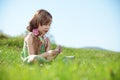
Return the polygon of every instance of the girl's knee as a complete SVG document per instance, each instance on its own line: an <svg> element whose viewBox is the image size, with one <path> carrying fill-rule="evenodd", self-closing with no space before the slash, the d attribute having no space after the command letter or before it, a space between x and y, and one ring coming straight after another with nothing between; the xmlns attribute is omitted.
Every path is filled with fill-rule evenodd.
<svg viewBox="0 0 120 80"><path fill-rule="evenodd" d="M57 52L54 50L50 50L47 52L51 55L55 55Z"/></svg>
<svg viewBox="0 0 120 80"><path fill-rule="evenodd" d="M36 59L37 55L30 55L28 58L28 63L32 63L36 61Z"/></svg>

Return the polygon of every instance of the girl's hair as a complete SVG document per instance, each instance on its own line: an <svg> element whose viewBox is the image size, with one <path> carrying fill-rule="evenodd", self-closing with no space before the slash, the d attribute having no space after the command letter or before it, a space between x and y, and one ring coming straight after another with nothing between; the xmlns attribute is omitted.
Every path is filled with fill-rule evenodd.
<svg viewBox="0 0 120 80"><path fill-rule="evenodd" d="M42 10L38 10L30 21L29 24L29 26L27 26L27 30L31 32L32 32L33 29L38 28L39 24L42 26L43 25L47 25L52 22L52 16L48 11L41 9Z"/></svg>

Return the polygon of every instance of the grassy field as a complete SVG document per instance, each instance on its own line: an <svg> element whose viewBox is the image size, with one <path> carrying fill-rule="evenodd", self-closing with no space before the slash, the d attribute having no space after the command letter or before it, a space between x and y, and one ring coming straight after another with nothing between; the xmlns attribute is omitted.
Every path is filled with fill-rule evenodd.
<svg viewBox="0 0 120 80"><path fill-rule="evenodd" d="M89 49L84 49L80 48L80 49L69 48L63 47L63 52L52 62L41 65L37 63L33 65L26 64L22 63L21 59L20 58L20 53L22 49L23 42L23 38L21 37L16 37L14 38L10 38L0 39L0 80L120 80L120 52L114 52L105 50ZM71 56L71 55L75 56L75 59L71 60L66 60L65 61L64 56ZM52 45L52 49L55 48L55 45Z"/></svg>

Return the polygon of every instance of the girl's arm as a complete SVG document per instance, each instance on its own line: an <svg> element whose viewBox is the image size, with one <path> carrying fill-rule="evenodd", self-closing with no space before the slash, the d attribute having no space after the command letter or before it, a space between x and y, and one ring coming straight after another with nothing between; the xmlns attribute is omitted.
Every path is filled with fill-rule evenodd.
<svg viewBox="0 0 120 80"><path fill-rule="evenodd" d="M25 39L25 42L27 42L28 51L28 55L34 55L38 53L38 46L37 48L38 44L36 44L35 38L31 35L33 34L28 34Z"/></svg>
<svg viewBox="0 0 120 80"><path fill-rule="evenodd" d="M49 46L51 46L49 38L47 37L45 41L46 41L46 51L49 51L51 47Z"/></svg>

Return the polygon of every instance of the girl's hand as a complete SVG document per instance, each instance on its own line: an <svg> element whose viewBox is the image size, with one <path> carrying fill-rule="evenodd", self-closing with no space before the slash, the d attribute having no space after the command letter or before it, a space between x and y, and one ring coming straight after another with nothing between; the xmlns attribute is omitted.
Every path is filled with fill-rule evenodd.
<svg viewBox="0 0 120 80"><path fill-rule="evenodd" d="M58 45L55 50L59 52L58 53L62 52L62 47L59 45Z"/></svg>

